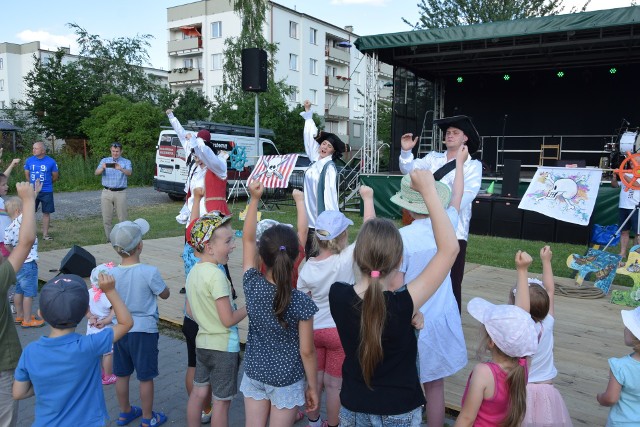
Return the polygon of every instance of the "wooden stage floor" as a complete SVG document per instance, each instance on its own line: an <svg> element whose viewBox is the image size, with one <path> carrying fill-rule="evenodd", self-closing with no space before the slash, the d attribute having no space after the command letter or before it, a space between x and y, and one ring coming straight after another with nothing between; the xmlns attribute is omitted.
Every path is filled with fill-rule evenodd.
<svg viewBox="0 0 640 427"><path fill-rule="evenodd" d="M631 351L623 343L623 326L620 313L621 307L609 303L607 298L592 300L576 299L557 296L556 303L555 360L559 373L554 384L564 397L575 426L603 426L606 422L609 409L598 405L595 397L597 393L605 390L608 380L608 357L621 357ZM171 291L169 300L159 300L159 311L161 319L178 324L182 324L184 297L178 293L184 282L183 262L181 258L183 237L145 240L141 260L146 263L157 266ZM463 286L463 305L475 295L496 303L506 302L508 293L516 278L515 270L497 268L468 263L465 268L465 276ZM445 381L447 406L458 411L468 375L476 362L475 357L479 334L479 325L465 310L462 317L469 358L467 367ZM67 249L40 253L39 276L41 280L49 280L58 273L48 271L58 269ZM229 265L234 284L239 296L237 302L239 306L245 305L241 282L241 265L242 243L237 239L237 246L231 257ZM119 262L119 257L108 243L84 247L95 256L98 263L112 261ZM247 318L240 324L241 340L246 341L247 322ZM557 278L557 283L572 284L573 279Z"/></svg>

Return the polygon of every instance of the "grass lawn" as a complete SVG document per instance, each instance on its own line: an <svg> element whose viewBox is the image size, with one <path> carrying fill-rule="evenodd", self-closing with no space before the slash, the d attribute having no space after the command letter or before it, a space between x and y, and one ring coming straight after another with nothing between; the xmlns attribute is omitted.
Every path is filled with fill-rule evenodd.
<svg viewBox="0 0 640 427"><path fill-rule="evenodd" d="M470 235L468 244L466 262L511 269L514 268L514 257L517 250L524 250L531 254L534 260L530 271L534 274L541 273L541 265L538 254L545 242L503 238L477 235ZM75 244L82 246L104 243L105 239L101 215L79 219L52 220L52 233L56 240L50 241L39 240L39 251L45 251L70 247ZM179 236L184 232L184 225L176 223L175 218L181 206L180 202L152 206L129 208L129 219L144 218L150 223L150 230L145 239ZM560 243L551 244L554 254L553 263L554 275L561 277L572 277L576 274L566 266L566 258L572 253L585 254L586 246ZM296 225L295 208L291 206L280 205L278 210L262 210L262 217ZM362 223L362 219L358 212L345 212L346 216L354 222L354 226L350 227L349 240L353 242ZM632 281L628 276L617 275L613 283L632 287ZM242 199L231 209L238 213L244 206ZM236 219L233 223L233 229L242 229L242 223ZM398 220L396 224L400 227L402 223Z"/></svg>

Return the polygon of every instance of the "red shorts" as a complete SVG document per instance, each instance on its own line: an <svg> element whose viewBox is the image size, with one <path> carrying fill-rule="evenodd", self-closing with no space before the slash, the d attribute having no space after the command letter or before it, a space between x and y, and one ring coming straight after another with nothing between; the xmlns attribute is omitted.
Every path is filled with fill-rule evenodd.
<svg viewBox="0 0 640 427"><path fill-rule="evenodd" d="M317 359L317 367L318 371L323 371L332 376L338 378L342 378L342 366L345 358L345 354L341 344L337 328L326 328L324 329L314 330L314 344L316 349Z"/></svg>

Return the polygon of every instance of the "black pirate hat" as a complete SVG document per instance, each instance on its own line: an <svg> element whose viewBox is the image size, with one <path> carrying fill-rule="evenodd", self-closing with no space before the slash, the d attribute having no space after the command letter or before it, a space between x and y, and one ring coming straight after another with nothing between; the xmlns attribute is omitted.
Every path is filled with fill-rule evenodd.
<svg viewBox="0 0 640 427"><path fill-rule="evenodd" d="M470 117L463 115L458 115L434 120L434 123L445 133L450 126L461 130L468 138L466 145L467 145L469 154L473 154L478 150L480 143L480 137Z"/></svg>

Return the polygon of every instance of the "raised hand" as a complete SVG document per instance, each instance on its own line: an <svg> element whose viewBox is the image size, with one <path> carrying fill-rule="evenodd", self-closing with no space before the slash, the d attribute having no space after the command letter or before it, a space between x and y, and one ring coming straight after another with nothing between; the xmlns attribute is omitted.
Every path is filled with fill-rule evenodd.
<svg viewBox="0 0 640 427"><path fill-rule="evenodd" d="M252 198L259 199L260 199L263 193L264 189L263 183L257 180L252 180L248 187L248 189L250 194Z"/></svg>
<svg viewBox="0 0 640 427"><path fill-rule="evenodd" d="M544 262L551 262L552 258L552 252L551 247L547 245L540 249L540 258L544 264Z"/></svg>
<svg viewBox="0 0 640 427"><path fill-rule="evenodd" d="M433 188L435 184L435 180L432 173L430 171L422 169L415 169L410 172L411 182L411 188L421 193L429 188Z"/></svg>
<svg viewBox="0 0 640 427"><path fill-rule="evenodd" d="M366 185L361 185L359 190L360 196L361 194L362 199L373 198L373 189L370 187Z"/></svg>
<svg viewBox="0 0 640 427"><path fill-rule="evenodd" d="M98 284L101 290L106 293L110 291L115 290L115 278L112 276L108 274L102 273L100 273L98 279Z"/></svg>
<svg viewBox="0 0 640 427"><path fill-rule="evenodd" d="M413 138L413 133L407 133L401 136L401 146L402 150L407 151L411 150L416 144L420 136L415 136L417 137Z"/></svg>
<svg viewBox="0 0 640 427"><path fill-rule="evenodd" d="M516 268L519 270L523 270L521 269L527 270L531 264L532 262L532 258L527 252L521 251L520 250L516 253L515 260Z"/></svg>

